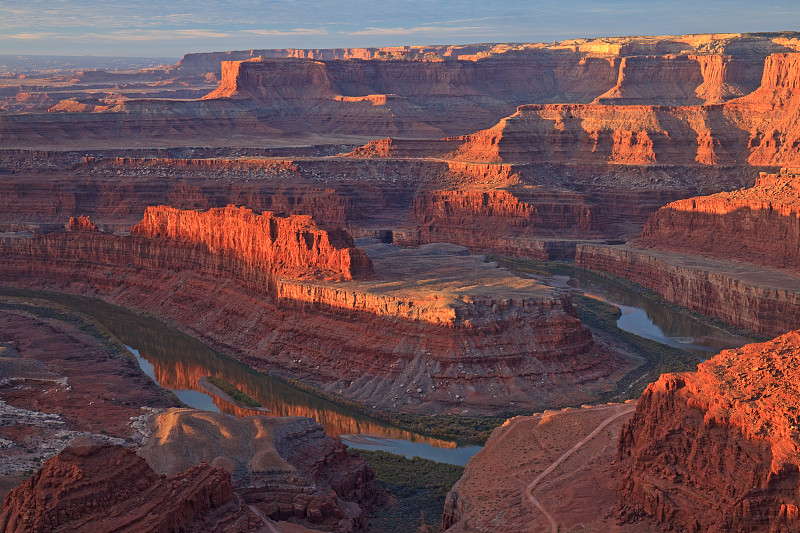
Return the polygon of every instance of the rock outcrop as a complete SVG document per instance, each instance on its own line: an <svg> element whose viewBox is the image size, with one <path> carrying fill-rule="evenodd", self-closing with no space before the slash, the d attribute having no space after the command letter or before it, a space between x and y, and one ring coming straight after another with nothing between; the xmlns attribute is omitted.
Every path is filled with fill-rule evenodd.
<svg viewBox="0 0 800 533"><path fill-rule="evenodd" d="M234 491L262 514L276 521L292 519L322 530L348 532L366 530L366 523L363 505L369 504L380 491L373 482L374 474L363 459L347 453L345 445L326 435L321 425L307 418L269 418L261 416L238 418L220 414L186 409L173 409L158 415L153 421L152 434L139 452L158 474L172 476L200 463L206 463L230 473Z"/></svg>
<svg viewBox="0 0 800 533"><path fill-rule="evenodd" d="M131 228L131 234L152 238L166 238L185 245L202 245L213 255L234 258L248 268L297 279L340 280L368 277L372 274L372 264L363 251L355 248L350 234L340 229L322 230L316 226L310 216L279 217L268 211L258 215L249 209L230 205L225 208L213 209L203 212L179 210L166 206L151 207L146 210L142 221Z"/></svg>
<svg viewBox="0 0 800 533"><path fill-rule="evenodd" d="M678 253L623 246L584 245L579 243L576 254L576 266L609 273L626 278L654 291L667 300L707 316L716 317L729 324L764 335L777 335L800 327L800 278L795 274L768 267L759 267L744 263Z"/></svg>
<svg viewBox="0 0 800 533"><path fill-rule="evenodd" d="M620 490L619 510L623 519L634 520L641 516L653 517L665 531L713 532L734 531L752 532L763 531L790 532L800 530L800 495L798 419L796 405L800 389L797 378L800 346L800 334L795 331L768 342L725 351L699 366L697 373L665 374L645 391L630 422L620 432L619 459L626 462Z"/></svg>
<svg viewBox="0 0 800 533"><path fill-rule="evenodd" d="M76 217L71 217L67 226L68 231L74 231L95 232L99 230L95 223L91 221L90 217L81 215Z"/></svg>
<svg viewBox="0 0 800 533"><path fill-rule="evenodd" d="M257 530L264 523L233 493L229 473L205 465L194 466L169 478L157 475L134 451L120 446L105 446L68 448L46 462L36 474L6 496L0 516L0 530L7 532L160 532L175 531L244 532Z"/></svg>
<svg viewBox="0 0 800 533"><path fill-rule="evenodd" d="M762 174L754 187L702 197L695 197L670 203L651 215L640 237L636 242L638 246L742 261L796 271L800 270L800 177L788 168L777 174Z"/></svg>

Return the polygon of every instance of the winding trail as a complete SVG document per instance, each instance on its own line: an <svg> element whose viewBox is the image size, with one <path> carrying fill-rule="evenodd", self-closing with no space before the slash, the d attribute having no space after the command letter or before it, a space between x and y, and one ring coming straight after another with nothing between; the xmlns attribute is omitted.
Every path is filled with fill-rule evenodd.
<svg viewBox="0 0 800 533"><path fill-rule="evenodd" d="M624 404L621 406L613 406L614 413L602 421L598 426L566 452L557 459L536 477L525 489L524 493L530 503L541 512L550 524L552 533L558 533L558 525L553 517L540 503L533 495L533 491L539 483L569 457L588 442L608 425L615 420L620 417L635 411L635 404Z"/></svg>

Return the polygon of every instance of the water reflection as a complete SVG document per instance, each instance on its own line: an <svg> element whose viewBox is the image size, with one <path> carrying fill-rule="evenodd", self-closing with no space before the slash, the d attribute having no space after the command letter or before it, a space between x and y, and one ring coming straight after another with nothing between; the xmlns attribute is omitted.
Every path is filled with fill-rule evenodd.
<svg viewBox="0 0 800 533"><path fill-rule="evenodd" d="M732 335L720 329L694 319L670 306L642 295L617 282L586 271L564 267L557 267L551 280L555 286L570 287L588 296L595 297L616 305L623 312L616 324L620 329L670 346L686 350L702 359L706 359L723 349L742 346L752 340L736 335ZM571 271L569 276L559 275L567 270Z"/></svg>
<svg viewBox="0 0 800 533"><path fill-rule="evenodd" d="M240 416L248 416L256 413L268 416L301 416L313 418L323 425L327 434L336 437L343 435L364 434L407 442L404 454L410 456L421 445L453 450L457 448L457 443L421 435L383 423L292 387L227 357L222 356L201 342L159 322L104 302L70 295L52 293L48 298L62 305L90 316L107 329L136 355L142 369L163 387L172 390L185 403L193 407ZM244 408L208 392L197 382L206 375L220 378L234 385L261 404L268 412Z"/></svg>

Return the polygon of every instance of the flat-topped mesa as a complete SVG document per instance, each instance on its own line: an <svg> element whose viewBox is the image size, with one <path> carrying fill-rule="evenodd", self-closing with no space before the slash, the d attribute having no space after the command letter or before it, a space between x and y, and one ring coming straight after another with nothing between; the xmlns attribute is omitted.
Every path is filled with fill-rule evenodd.
<svg viewBox="0 0 800 533"><path fill-rule="evenodd" d="M184 243L204 246L213 254L236 258L247 266L294 279L345 280L370 277L372 273L371 261L362 250L355 248L352 238L346 231L339 229L324 230L315 225L310 216L300 215L280 217L268 211L259 215L247 208L230 205L224 208L215 208L207 211L181 210L166 206L148 207L141 222L131 228L131 234L154 238L165 238Z"/></svg>
<svg viewBox="0 0 800 533"><path fill-rule="evenodd" d="M255 57L240 61L222 61L220 86L203 99L226 97L253 98L271 102L285 99L308 98L344 101L367 101L373 105L386 105L391 100L409 98L416 103L433 102L437 98L482 97L507 104L540 103L599 103L663 105L692 105L723 102L747 94L757 88L762 77L765 55L730 56L717 54L680 55L647 55L599 57L591 53L567 49L540 49L517 53L493 54L478 60L388 61L370 59L324 60ZM520 75L534 71L539 76Z"/></svg>
<svg viewBox="0 0 800 533"><path fill-rule="evenodd" d="M800 271L800 175L783 168L779 174L761 173L754 187L676 201L666 205L651 215L636 245L641 246L743 261Z"/></svg>
<svg viewBox="0 0 800 533"><path fill-rule="evenodd" d="M187 54L171 69L182 74L219 73L220 62L231 62L262 58L276 59L287 58L317 60L350 60L354 59L369 60L439 61L444 58L457 59L472 59L482 55L487 55L499 46L492 44L469 44L465 45L414 46L360 48L304 49L258 49L238 51Z"/></svg>
<svg viewBox="0 0 800 533"><path fill-rule="evenodd" d="M618 81L590 103L580 98L565 98L557 101L531 97L512 114L489 128L471 134L428 141L420 156L473 162L510 163L565 163L631 165L643 166L664 165L704 166L721 165L783 166L800 164L800 132L795 119L800 103L800 53L778 53L764 57L707 55L685 56L639 56L622 58ZM418 148L419 141L395 139L374 142L352 152L352 157L406 157Z"/></svg>
<svg viewBox="0 0 800 533"><path fill-rule="evenodd" d="M643 514L655 518L668 531L776 531L787 532L800 530L800 441L797 403L800 396L800 332L794 331L768 342L725 351L699 366L697 373L665 374L643 393L633 418L620 432L619 457L624 461L619 506L623 518L634 520Z"/></svg>

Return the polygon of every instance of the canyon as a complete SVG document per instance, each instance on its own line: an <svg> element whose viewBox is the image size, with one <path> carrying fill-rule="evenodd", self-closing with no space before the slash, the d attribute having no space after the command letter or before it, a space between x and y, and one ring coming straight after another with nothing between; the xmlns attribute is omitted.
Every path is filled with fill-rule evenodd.
<svg viewBox="0 0 800 533"><path fill-rule="evenodd" d="M579 245L575 263L587 268L607 272L630 279L654 291L668 300L703 314L718 317L730 324L765 335L775 336L800 326L795 308L799 289L796 252L797 214L795 205L797 201L796 176L791 169L782 169L777 173L762 173L753 187L676 201L666 205L651 215L639 238L624 246Z"/></svg>
<svg viewBox="0 0 800 533"><path fill-rule="evenodd" d="M698 371L663 375L636 401L628 404L610 404L551 411L512 419L493 432L484 449L473 458L448 497L443 520L443 532L494 530L535 531L692 531L783 531L798 531L798 446L796 365L800 336L795 330L767 342L724 351L699 365Z"/></svg>
<svg viewBox="0 0 800 533"><path fill-rule="evenodd" d="M496 430L447 498L441 528L450 531L797 531L797 422L793 417L794 382L800 290L797 180L800 163L800 33L587 38L559 42L375 48L249 50L186 55L178 64L123 71L86 70L0 76L0 281L5 296L0 296L0 455L7 461L0 487L7 496L0 513L0 530L98 530L98 508L121 527L146 520L152 530L287 531L366 531L372 506L387 501L365 462L331 437L349 428L244 408L210 390L205 369L185 363L153 365L159 381L208 391L223 414L181 408L178 399L146 378L120 343L89 317L28 291L56 291L120 306L161 321L254 369L366 413L396 421L518 415ZM772 340L715 355L689 373L665 374L629 403L591 404L627 398L646 384L624 381L647 357L577 317L587 304L554 276L543 276L530 260L563 262L632 282L690 311ZM118 475L143 479L102 499L115 473L102 466L114 463ZM52 495L73 493L90 504L59 508ZM496 255L518 258L523 270L499 269ZM166 499L174 513L147 513ZM75 488L83 472L93 483Z"/></svg>
<svg viewBox="0 0 800 533"><path fill-rule="evenodd" d="M354 241L340 231L311 230L309 217L295 215L283 218L231 207L202 213L164 208L148 209L143 222L131 228L130 235L114 235L88 231L61 231L33 237L8 237L1 240L0 270L7 284L90 295L136 309L145 310L258 369L270 370L274 375L306 379L328 392L384 410L483 412L515 405L533 407L591 397L612 386L614 378L637 364L596 343L577 318L568 294L515 276L454 245L427 245L413 250L368 240L364 251L348 247ZM226 227L237 243L234 254L217 232ZM317 265L329 265L331 282L308 258L323 257ZM364 273L368 279L345 281ZM303 277L313 271L313 279Z"/></svg>

